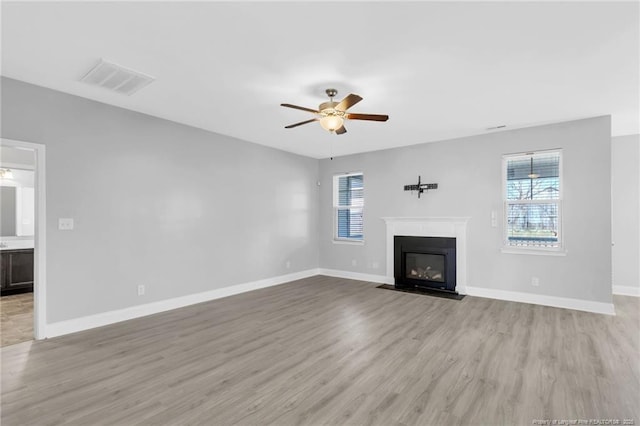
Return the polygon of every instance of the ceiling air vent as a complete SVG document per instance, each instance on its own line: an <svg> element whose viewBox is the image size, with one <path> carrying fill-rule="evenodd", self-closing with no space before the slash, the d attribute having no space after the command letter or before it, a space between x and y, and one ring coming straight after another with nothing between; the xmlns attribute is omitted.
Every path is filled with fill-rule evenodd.
<svg viewBox="0 0 640 426"><path fill-rule="evenodd" d="M83 82L105 88L121 94L131 95L140 89L146 86L155 80L155 78L146 74L123 67L119 65L102 60L87 73L81 80Z"/></svg>

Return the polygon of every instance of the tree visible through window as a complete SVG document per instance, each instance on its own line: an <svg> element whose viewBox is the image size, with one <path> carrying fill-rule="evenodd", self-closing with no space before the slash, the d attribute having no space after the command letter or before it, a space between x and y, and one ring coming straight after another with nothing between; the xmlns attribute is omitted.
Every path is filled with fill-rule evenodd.
<svg viewBox="0 0 640 426"><path fill-rule="evenodd" d="M334 238L337 240L344 240L363 241L363 209L364 205L363 182L363 173L351 173L347 174L334 176L334 198L335 230Z"/></svg>
<svg viewBox="0 0 640 426"><path fill-rule="evenodd" d="M561 248L561 242L561 151L548 151L507 156L503 159L506 181L504 197L505 201L506 245L513 247L542 248Z"/></svg>

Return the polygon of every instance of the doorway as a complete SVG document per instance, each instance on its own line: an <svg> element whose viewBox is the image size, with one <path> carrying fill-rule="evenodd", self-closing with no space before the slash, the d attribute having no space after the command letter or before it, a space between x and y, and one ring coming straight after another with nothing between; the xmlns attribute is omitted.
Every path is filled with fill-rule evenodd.
<svg viewBox="0 0 640 426"><path fill-rule="evenodd" d="M2 310L2 346L46 337L45 261L46 257L45 230L45 147L41 144L5 139L0 139L0 171L2 222L0 229L0 244L2 291L0 299Z"/></svg>

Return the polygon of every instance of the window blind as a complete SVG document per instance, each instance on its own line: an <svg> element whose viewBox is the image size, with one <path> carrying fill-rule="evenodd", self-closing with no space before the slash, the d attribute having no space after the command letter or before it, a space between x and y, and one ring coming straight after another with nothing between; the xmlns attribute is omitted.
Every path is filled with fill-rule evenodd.
<svg viewBox="0 0 640 426"><path fill-rule="evenodd" d="M336 219L336 234L337 239L363 240L363 217L364 195L364 183L362 174L350 174L348 175L336 176L334 183L336 193L334 194Z"/></svg>

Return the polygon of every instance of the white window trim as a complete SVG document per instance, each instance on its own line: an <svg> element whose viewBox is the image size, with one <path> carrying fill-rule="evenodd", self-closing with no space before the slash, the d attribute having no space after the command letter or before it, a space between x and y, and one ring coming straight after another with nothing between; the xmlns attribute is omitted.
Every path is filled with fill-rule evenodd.
<svg viewBox="0 0 640 426"><path fill-rule="evenodd" d="M345 238L341 238L337 236L338 232L338 211L340 206L338 206L338 195L336 189L337 182L340 177L345 177L361 175L364 176L363 171L353 171L351 172L337 173L333 175L332 184L332 202L333 218L332 237L332 241L334 244L357 245L364 245L364 187L363 190L363 204L362 208L363 214L363 235L361 239ZM346 207L342 206L340 207L344 208Z"/></svg>
<svg viewBox="0 0 640 426"><path fill-rule="evenodd" d="M336 244L341 245L339 244L348 245L364 245L364 239L360 240L350 239L339 238L341 239L334 238L332 241L333 244Z"/></svg>
<svg viewBox="0 0 640 426"><path fill-rule="evenodd" d="M501 253L505 254L528 255L556 256L567 256L566 250L559 248L535 248L525 247L519 248L515 246L501 247Z"/></svg>
<svg viewBox="0 0 640 426"><path fill-rule="evenodd" d="M563 223L564 219L563 206L564 195L563 170L563 151L560 147L555 149L541 150L509 154L502 155L502 178L503 224L502 228L503 233L501 253L507 254L530 255L566 256L566 251L564 243L564 230ZM507 178L506 174L507 170L507 161L511 158L525 156L531 154L543 154L546 153L559 153L559 180L560 198L551 201L558 204L558 233L559 237L558 242L558 247L548 248L550 247L520 247L507 244L508 238L508 213L507 186ZM544 203L546 200L521 200L519 204L535 204Z"/></svg>

